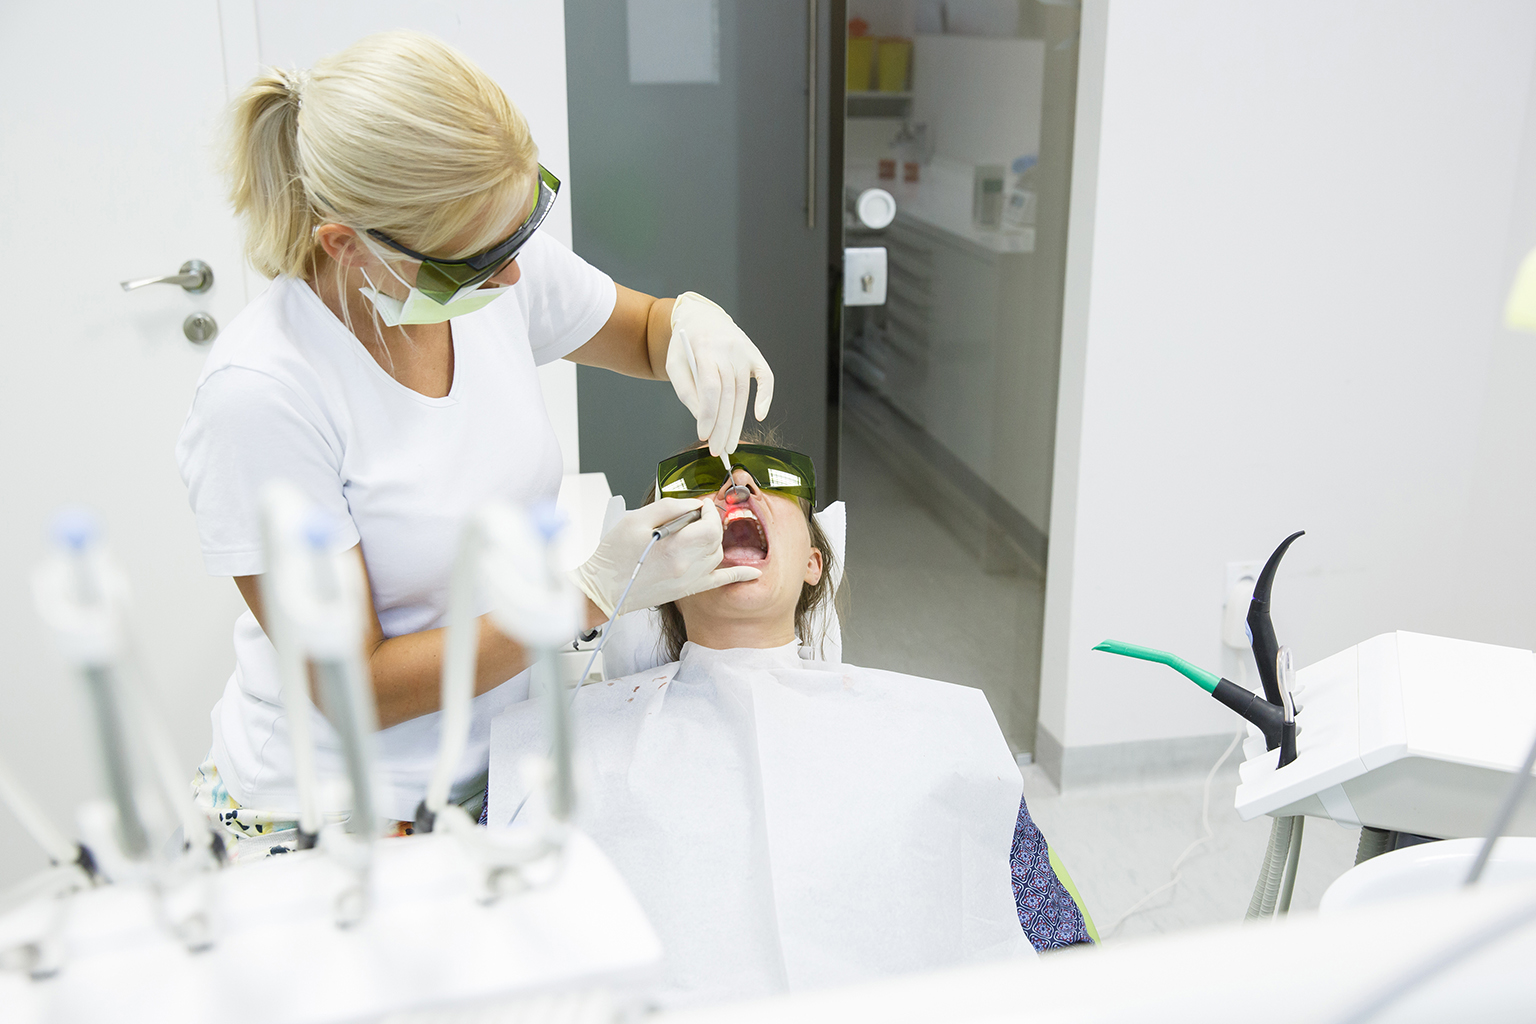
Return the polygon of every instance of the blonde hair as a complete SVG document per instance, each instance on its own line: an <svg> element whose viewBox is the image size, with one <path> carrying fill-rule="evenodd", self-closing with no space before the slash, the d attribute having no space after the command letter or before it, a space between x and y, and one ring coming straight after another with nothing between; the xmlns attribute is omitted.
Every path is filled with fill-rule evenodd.
<svg viewBox="0 0 1536 1024"><path fill-rule="evenodd" d="M467 258L501 241L510 215L527 206L537 189L537 150L524 118L491 78L460 52L432 37L412 31L373 34L305 71L267 69L231 105L224 165L235 210L245 224L247 258L265 276L311 274L320 250L313 233L324 222L342 223L362 233L375 228L410 249L447 259ZM448 247L468 233L474 236L454 250Z"/></svg>

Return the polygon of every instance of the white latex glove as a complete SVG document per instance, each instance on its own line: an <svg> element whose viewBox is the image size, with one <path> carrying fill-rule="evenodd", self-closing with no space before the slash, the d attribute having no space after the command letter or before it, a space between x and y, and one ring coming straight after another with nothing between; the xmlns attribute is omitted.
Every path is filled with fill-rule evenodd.
<svg viewBox="0 0 1536 1024"><path fill-rule="evenodd" d="M602 539L593 555L572 573L573 582L610 618L655 529L687 512L704 507L701 520L658 542L647 557L624 606L629 611L661 605L684 597L732 583L757 579L762 570L744 566L717 568L723 557L723 524L712 502L696 499L664 498L625 514Z"/></svg>
<svg viewBox="0 0 1536 1024"><path fill-rule="evenodd" d="M733 452L738 445L747 409L750 381L755 376L759 382L754 411L756 420L765 419L773 398L774 374L759 350L721 307L696 292L684 292L676 298L671 314L671 336L665 370L679 398L696 419L698 439L708 441L711 455Z"/></svg>

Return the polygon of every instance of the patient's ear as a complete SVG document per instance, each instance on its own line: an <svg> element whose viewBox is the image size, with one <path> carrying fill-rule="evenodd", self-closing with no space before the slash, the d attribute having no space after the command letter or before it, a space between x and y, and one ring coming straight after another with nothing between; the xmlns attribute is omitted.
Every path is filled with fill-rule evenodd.
<svg viewBox="0 0 1536 1024"><path fill-rule="evenodd" d="M805 584L813 586L819 582L823 571L823 553L818 549L812 546L808 560L806 572L803 580Z"/></svg>

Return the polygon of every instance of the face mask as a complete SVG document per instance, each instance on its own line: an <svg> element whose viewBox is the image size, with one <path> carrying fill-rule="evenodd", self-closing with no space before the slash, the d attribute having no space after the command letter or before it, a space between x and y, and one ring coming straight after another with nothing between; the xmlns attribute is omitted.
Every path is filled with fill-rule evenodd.
<svg viewBox="0 0 1536 1024"><path fill-rule="evenodd" d="M404 300L378 292L364 270L364 276L370 286L358 289L372 304L386 326L393 327L402 325L435 324L479 310L498 297L511 290L511 285L492 288L469 286L455 294L447 303L439 303L412 287ZM404 285L404 280L385 262L386 269Z"/></svg>

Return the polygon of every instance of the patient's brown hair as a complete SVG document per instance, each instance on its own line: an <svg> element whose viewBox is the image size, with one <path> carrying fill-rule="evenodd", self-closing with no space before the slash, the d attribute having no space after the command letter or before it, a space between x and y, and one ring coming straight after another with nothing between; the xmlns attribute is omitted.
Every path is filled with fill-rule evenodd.
<svg viewBox="0 0 1536 1024"><path fill-rule="evenodd" d="M815 584L804 584L795 610L794 623L797 638L803 643L812 642L809 632L814 612L825 604L832 604L835 554L830 543L812 514L810 503L802 498L796 501L805 515L812 547L821 552L823 564L821 575ZM687 637L686 625L675 603L670 602L659 607L661 630L660 650L667 661L677 661ZM779 447L785 446L775 429L749 428L741 436L741 442ZM684 448L679 453L704 447L706 441ZM647 504L655 500L654 483L646 499ZM836 614L835 605L830 612Z"/></svg>

